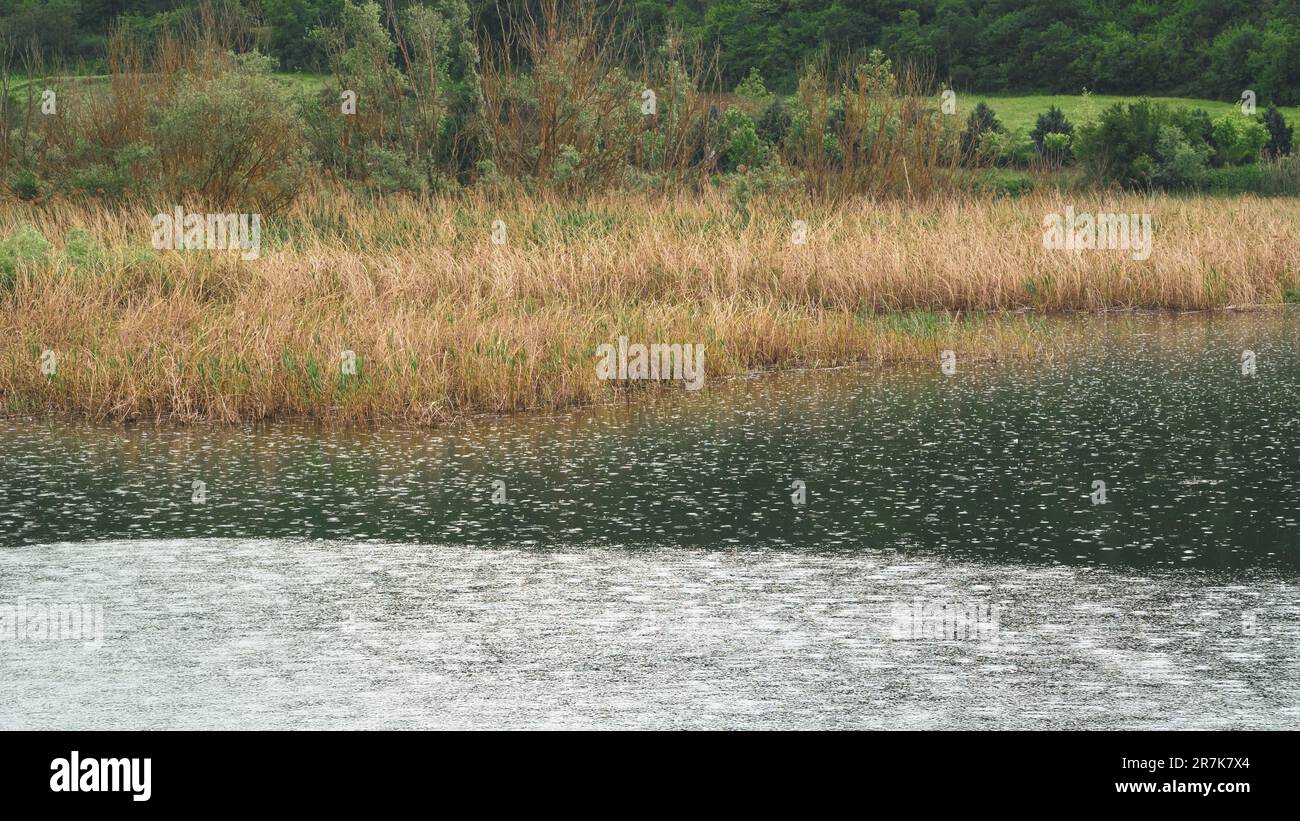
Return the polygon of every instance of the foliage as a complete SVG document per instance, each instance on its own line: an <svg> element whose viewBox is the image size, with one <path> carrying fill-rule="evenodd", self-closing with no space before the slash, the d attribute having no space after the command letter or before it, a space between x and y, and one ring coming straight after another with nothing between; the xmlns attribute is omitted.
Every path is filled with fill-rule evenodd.
<svg viewBox="0 0 1300 821"><path fill-rule="evenodd" d="M1194 182L1200 177L1214 150L1206 138L1203 113L1171 108L1148 100L1141 100L1127 105L1118 103L1106 109L1096 122L1086 124L1079 129L1074 145L1075 151L1091 178L1102 183L1115 182L1126 186L1143 188L1154 186L1176 187Z"/></svg>
<svg viewBox="0 0 1300 821"><path fill-rule="evenodd" d="M1252 120L1226 102L1208 105L1217 115L1146 101L1118 104L1097 113L1090 93L1079 106L1011 101L1010 129L982 98L960 119L941 116L935 103L936 76L890 58L887 49L849 50L841 60L822 52L806 60L793 82L785 79L799 50L788 50L782 67L770 67L761 47L720 24L743 6L755 26L776 7L724 0L703 13L719 27L695 27L687 4L670 12L647 1L628 8L585 0L543 0L487 6L479 0L266 0L258 12L233 0L205 0L199 5L182 3L163 19L125 10L120 29L104 40L105 81L85 84L42 67L38 51L27 54L34 79L17 86L1 64L0 178L15 198L42 202L68 195L116 199L194 196L214 207L238 203L273 213L295 198L312 168L372 192L440 193L476 185L488 190L585 194L608 188L650 190L718 184L765 192L801 186L813 193L917 197L955 179L956 165L1053 171L1078 159L1089 180L1140 188L1245 183L1281 170L1271 163L1257 174L1206 174L1287 155L1292 131L1274 105ZM1117 61L1136 57L1104 43L1080 46L1067 34L1087 29L1082 18L1043 19L1030 1L995 36L978 33L1002 8L983 5L947 46L931 37L932 13L909 8L858 41L907 44L909 62L919 56L949 67L966 39L981 36L998 62L968 66L959 73L998 88L1014 81L984 75L1028 59L1035 78L1074 71L1094 46ZM1211 37L1216 53L1249 61L1281 42L1266 12L1260 21ZM283 68L329 67L330 79L285 83L259 44L269 47ZM1029 31L1054 44L1032 58L1004 47ZM39 87L59 89L59 114L38 116ZM1257 89L1270 77L1288 77L1286 66L1258 64ZM630 18L663 35L656 42L630 37ZM959 16L965 0L951 0L943 14ZM8 19L14 0L0 0L0 17ZM710 37L720 38L721 52L709 52Z"/></svg>
<svg viewBox="0 0 1300 821"><path fill-rule="evenodd" d="M243 205L262 211L273 211L293 200L305 172L307 157L291 93L269 77L269 62L254 59L238 61L232 70L212 78L188 73L178 81L175 94L160 103L150 116L149 151L138 156L154 159L163 178L179 192L195 192L213 207ZM126 188L125 164L119 155L115 165ZM109 175L110 183L119 178Z"/></svg>
<svg viewBox="0 0 1300 821"><path fill-rule="evenodd" d="M1029 135L1034 144L1037 154L1052 165L1061 165L1072 159L1071 145L1074 132L1074 128L1060 108L1053 105L1044 113L1038 116L1034 128Z"/></svg>
<svg viewBox="0 0 1300 821"><path fill-rule="evenodd" d="M790 93L797 87L801 67L822 54L847 54L877 48L893 60L927 65L958 90L1074 92L1085 86L1102 93L1186 95L1236 100L1248 88L1262 101L1286 105L1300 104L1300 17L1292 0L1148 0L1142 3L1062 2L1058 0L945 0L941 2L853 3L842 0L802 0L798 3L775 3L768 0L717 0L712 1L640 0L613 5L612 32L654 44L670 37L717 55L723 87L734 88L756 71L769 90ZM46 56L69 62L105 62L107 37L113 25L125 25L142 34L173 29L213 0L121 0L77 3L72 0L0 0L0 29L15 43L37 42ZM315 25L336 26L344 13L344 0L228 0L241 6L222 15L242 14L257 32L259 49L268 50L288 70L319 70L329 64L323 44L306 35ZM511 39L511 32L537 15L545 0L469 0L466 8L483 44L495 47ZM390 0L399 19L408 9L437 3Z"/></svg>
<svg viewBox="0 0 1300 821"><path fill-rule="evenodd" d="M965 128L961 134L960 141L961 155L964 161L974 163L986 156L985 151L989 145L998 145L995 135L1006 133L1006 129L1000 122L991 108L981 100L968 117Z"/></svg>
<svg viewBox="0 0 1300 821"><path fill-rule="evenodd" d="M23 225L16 232L0 241L0 293L13 289L19 272L24 269L37 267L44 263L50 255L51 245L41 232L30 225Z"/></svg>
<svg viewBox="0 0 1300 821"><path fill-rule="evenodd" d="M334 77L306 116L315 153L338 175L368 182L380 190L425 192L445 188L454 179L465 179L482 154L483 93L479 71L480 56L470 28L469 8L464 0L445 0L404 10L392 32L384 25L380 5L370 0L363 3L346 2L337 26L316 28L311 35L326 54Z"/></svg>
<svg viewBox="0 0 1300 821"><path fill-rule="evenodd" d="M1279 157L1291 154L1293 145L1293 130L1275 105L1269 105L1263 114L1259 115L1259 120L1267 130L1269 137L1264 147L1263 152L1266 157Z"/></svg>
<svg viewBox="0 0 1300 821"><path fill-rule="evenodd" d="M723 170L727 171L761 165L765 157L765 147L756 130L755 123L740 109L733 107L727 110L722 121L723 157L725 161L722 165Z"/></svg>
<svg viewBox="0 0 1300 821"><path fill-rule="evenodd" d="M269 213L290 202L300 187L309 161L293 93L270 75L275 60L255 52L233 54L209 40L166 41L161 52L168 71L147 71L141 54L127 35L117 35L110 44L115 74L106 91L48 78L41 82L57 91L57 111L38 115L41 99L30 91L9 134L9 186L20 199L40 199L65 194L113 199L135 196L163 197L173 202L195 193L216 209L235 205Z"/></svg>
<svg viewBox="0 0 1300 821"><path fill-rule="evenodd" d="M1210 152L1209 146L1199 143L1193 143L1184 131L1171 123L1160 127L1155 149L1155 162L1145 170L1152 183L1167 189L1177 188L1194 184L1200 181L1205 173ZM1139 158L1139 168L1143 164Z"/></svg>
<svg viewBox="0 0 1300 821"><path fill-rule="evenodd" d="M1213 121L1211 140L1214 151L1215 166L1248 164L1258 158L1260 152L1268 141L1268 130L1258 122L1244 119L1239 115L1226 115Z"/></svg>
<svg viewBox="0 0 1300 821"><path fill-rule="evenodd" d="M779 97L775 97L763 112L756 125L757 134L763 141L771 145L779 145L784 141L792 125L793 117L792 107Z"/></svg>

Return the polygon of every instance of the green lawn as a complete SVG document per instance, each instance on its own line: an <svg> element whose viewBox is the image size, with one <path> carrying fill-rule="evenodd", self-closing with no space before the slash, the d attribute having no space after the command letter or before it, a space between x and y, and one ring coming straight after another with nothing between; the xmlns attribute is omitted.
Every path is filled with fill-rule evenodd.
<svg viewBox="0 0 1300 821"><path fill-rule="evenodd" d="M1091 95L1086 99L1081 95L959 94L957 98L957 115L964 120L979 101L983 101L992 108L1002 123L1010 129L1032 130L1038 115L1054 105L1061 109L1069 120L1076 126L1096 117L1106 108L1117 102L1135 102L1139 96ZM1152 101L1163 102L1173 106L1205 109L1213 118L1234 111L1240 113L1240 104L1235 102L1173 97L1151 97ZM1300 107L1280 107L1289 124L1300 122ZM1262 111L1266 104L1258 103L1257 111Z"/></svg>
<svg viewBox="0 0 1300 821"><path fill-rule="evenodd" d="M325 88L327 82L331 79L331 75L323 74L277 72L275 76L282 81L299 85L310 91L319 91Z"/></svg>
<svg viewBox="0 0 1300 821"><path fill-rule="evenodd" d="M275 77L286 84L297 85L312 91L323 89L330 75L304 73L276 72ZM82 85L107 86L109 75L88 75L71 75L52 78L61 82L73 81ZM29 80L16 75L10 78L10 91L15 94L27 87Z"/></svg>

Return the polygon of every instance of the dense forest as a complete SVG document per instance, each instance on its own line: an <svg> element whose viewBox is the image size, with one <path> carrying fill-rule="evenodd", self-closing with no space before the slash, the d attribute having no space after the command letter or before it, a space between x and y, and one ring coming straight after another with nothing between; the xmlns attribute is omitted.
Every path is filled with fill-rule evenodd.
<svg viewBox="0 0 1300 821"><path fill-rule="evenodd" d="M1076 92L1085 87L1096 92L1182 95L1236 99L1244 88L1280 105L1300 103L1300 0L839 0L629 0L604 4L625 31L650 44L673 32L718 52L723 82L731 88L755 67L774 90L791 91L802 66L810 57L879 48L897 63L917 63L960 90ZM198 0L0 0L0 31L19 54L36 43L46 57L92 69L102 62L108 29L118 24L149 33L178 25L195 12ZM278 59L282 70L321 71L327 62L324 50L308 33L319 25L337 23L344 0L242 0L236 8L259 38L259 48ZM524 4L469 0L479 36L495 40ZM411 0L393 0L399 13Z"/></svg>

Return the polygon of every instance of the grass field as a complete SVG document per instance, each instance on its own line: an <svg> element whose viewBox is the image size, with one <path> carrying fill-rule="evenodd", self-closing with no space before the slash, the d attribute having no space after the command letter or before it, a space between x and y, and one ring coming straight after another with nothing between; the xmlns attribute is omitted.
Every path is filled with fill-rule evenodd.
<svg viewBox="0 0 1300 821"><path fill-rule="evenodd" d="M300 86L308 90L318 90L324 88L329 78L328 75L321 74L278 72L275 76L286 84ZM80 75L55 76L48 79L63 83L74 82L83 85L108 87L110 76L105 74L86 74ZM24 91L31 80L14 74L10 80L11 95L20 99L20 92Z"/></svg>
<svg viewBox="0 0 1300 821"><path fill-rule="evenodd" d="M1134 102L1141 98L1136 96L1094 95L997 95L972 93L957 95L957 114L964 120L980 100L990 106L1004 125L1011 130L1022 129L1029 132L1034 127L1037 116L1045 112L1054 105L1062 110L1070 121L1077 126L1094 118L1116 102ZM1202 108L1214 117L1233 112L1240 112L1240 102L1174 97L1149 97L1152 101L1166 103L1173 107ZM1288 122L1294 124L1300 121L1300 107L1279 107ZM1266 101L1257 101L1257 112L1266 107Z"/></svg>

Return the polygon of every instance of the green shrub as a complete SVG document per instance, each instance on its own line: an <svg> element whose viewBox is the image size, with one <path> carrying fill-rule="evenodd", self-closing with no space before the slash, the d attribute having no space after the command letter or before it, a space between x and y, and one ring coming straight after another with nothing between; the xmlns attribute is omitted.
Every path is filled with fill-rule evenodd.
<svg viewBox="0 0 1300 821"><path fill-rule="evenodd" d="M783 142L791 127L793 118L790 106L779 97L775 97L760 117L756 125L757 134L763 141L772 146L780 146Z"/></svg>
<svg viewBox="0 0 1300 821"><path fill-rule="evenodd" d="M347 178L359 180L383 192L398 191L426 192L445 189L452 181L468 182L485 153L483 129L483 89L478 69L480 57L470 26L470 13L466 0L446 0L432 5L412 5L387 23L377 2L344 2L337 24L312 30L312 37L328 56L333 69L333 82L303 109L312 154L327 168ZM529 83L513 89L512 104L527 108L532 101ZM348 114L341 112L341 95L345 90L356 94L356 112Z"/></svg>
<svg viewBox="0 0 1300 821"><path fill-rule="evenodd" d="M1039 154L1047 153L1046 138L1049 134L1063 135L1068 138L1065 142L1067 146L1074 133L1074 127L1059 108L1055 106L1050 106L1048 111L1038 116L1034 127L1029 136L1033 140L1035 147Z"/></svg>
<svg viewBox="0 0 1300 821"><path fill-rule="evenodd" d="M104 164L96 163L72 171L68 177L68 186L74 192L111 199L121 197L130 186L131 180L117 168Z"/></svg>
<svg viewBox="0 0 1300 821"><path fill-rule="evenodd" d="M769 107L769 100L773 98L766 86L758 69L751 67L749 73L737 86L734 93L734 105L752 117L757 117Z"/></svg>
<svg viewBox="0 0 1300 821"><path fill-rule="evenodd" d="M1051 163L1058 165L1067 163L1072 157L1071 147L1072 137L1069 133L1053 132L1048 132L1043 135L1038 147L1039 155Z"/></svg>
<svg viewBox="0 0 1300 821"><path fill-rule="evenodd" d="M963 185L969 190L980 195L990 195L996 197L1019 197L1033 190L1036 181L1032 176L1024 172L1007 169L981 169L962 173L972 175L963 179Z"/></svg>
<svg viewBox="0 0 1300 821"><path fill-rule="evenodd" d="M176 195L195 192L213 206L241 205L271 212L293 200L303 181L307 162L306 146L291 91L271 78L267 61L246 54L233 71L211 77L188 75L183 78L176 93L155 113L150 134L165 178Z"/></svg>
<svg viewBox="0 0 1300 821"><path fill-rule="evenodd" d="M32 225L23 225L12 236L0 241L0 291L10 291L14 288L19 271L26 268L38 267L46 263L50 257L51 243Z"/></svg>
<svg viewBox="0 0 1300 821"><path fill-rule="evenodd" d="M1259 116L1259 122L1268 130L1269 138L1263 149L1264 156L1270 158L1282 157L1291 154L1293 145L1293 129L1287 123L1284 117L1275 105L1270 104L1263 114Z"/></svg>
<svg viewBox="0 0 1300 821"><path fill-rule="evenodd" d="M13 176L10 186L14 193L21 199L30 201L39 198L41 186L39 179L30 169L19 169Z"/></svg>
<svg viewBox="0 0 1300 821"><path fill-rule="evenodd" d="M1146 188L1152 186L1178 187L1198 181L1213 151L1204 138L1208 123L1202 112L1177 110L1144 99L1130 104L1117 103L1105 110L1097 121L1080 127L1074 141L1074 151L1091 179L1104 184L1113 182L1130 187Z"/></svg>
<svg viewBox="0 0 1300 821"><path fill-rule="evenodd" d="M1151 181L1162 188L1178 188L1198 183L1204 176L1210 154L1210 148L1202 144L1193 144L1182 130L1173 125L1163 125L1157 142L1155 162L1150 172Z"/></svg>
<svg viewBox="0 0 1300 821"><path fill-rule="evenodd" d="M1001 166L1026 166L1034 156L1034 147L1032 142L1021 130L1016 132L988 130L980 135L977 150L979 158L985 162Z"/></svg>
<svg viewBox="0 0 1300 821"><path fill-rule="evenodd" d="M1247 164L1256 161L1261 150L1267 144L1269 136L1266 127L1258 122L1246 120L1235 114L1228 114L1213 120L1212 142L1214 149L1214 161L1216 166Z"/></svg>
<svg viewBox="0 0 1300 821"><path fill-rule="evenodd" d="M1170 121L1177 125L1187 135L1189 142L1196 144L1203 143L1213 147L1213 120L1207 112L1199 108L1190 109L1182 108L1174 108L1168 110Z"/></svg>
<svg viewBox="0 0 1300 821"><path fill-rule="evenodd" d="M966 126L960 137L961 154L963 161L972 163L977 162L980 157L981 140L986 133L1005 133L1006 129L1000 122L991 108L981 100L968 117Z"/></svg>
<svg viewBox="0 0 1300 821"><path fill-rule="evenodd" d="M64 241L64 255L80 273L89 273L94 269L104 266L106 262L106 251L90 232L80 228L73 228L67 232Z"/></svg>
<svg viewBox="0 0 1300 821"><path fill-rule="evenodd" d="M1267 171L1263 162L1248 165L1236 166L1227 166L1206 169L1198 185L1198 191L1220 194L1263 193L1266 186L1265 178Z"/></svg>
<svg viewBox="0 0 1300 821"><path fill-rule="evenodd" d="M742 166L751 167L762 165L766 155L765 148L750 117L738 108L730 107L724 115L721 125L724 144L723 159L723 171L734 171Z"/></svg>
<svg viewBox="0 0 1300 821"><path fill-rule="evenodd" d="M1117 103L1106 109L1095 123L1086 124L1080 128L1075 144L1076 153L1092 178L1103 183L1115 181L1131 186L1148 184L1159 125L1168 118L1161 117L1159 108L1145 99L1127 106Z"/></svg>

